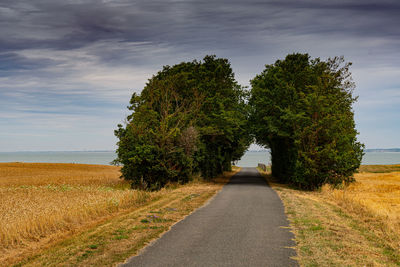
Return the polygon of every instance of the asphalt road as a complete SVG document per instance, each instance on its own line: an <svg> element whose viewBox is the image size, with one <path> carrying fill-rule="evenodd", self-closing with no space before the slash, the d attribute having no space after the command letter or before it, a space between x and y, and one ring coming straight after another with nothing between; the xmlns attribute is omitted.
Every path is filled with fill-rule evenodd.
<svg viewBox="0 0 400 267"><path fill-rule="evenodd" d="M289 258L296 255L295 250L288 247L294 247L293 234L286 228L288 224L281 201L276 192L271 189L255 168L243 168L239 173L232 177L230 182L206 205L172 227L170 231L140 252L138 256L132 257L123 266L297 266L297 262Z"/></svg>

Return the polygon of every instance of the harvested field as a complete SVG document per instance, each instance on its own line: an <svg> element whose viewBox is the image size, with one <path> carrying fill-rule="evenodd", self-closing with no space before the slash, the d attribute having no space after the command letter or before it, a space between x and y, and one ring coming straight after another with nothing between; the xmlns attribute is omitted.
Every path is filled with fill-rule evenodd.
<svg viewBox="0 0 400 267"><path fill-rule="evenodd" d="M339 189L334 189L329 186L325 186L319 191L314 192L297 190L276 182L267 174L267 179L280 196L283 202L294 232L296 236L298 259L300 266L400 266L400 172L396 171L398 165L371 165L360 167L360 173L355 174L356 182Z"/></svg>
<svg viewBox="0 0 400 267"><path fill-rule="evenodd" d="M72 185L87 185L110 186L117 187L130 185L118 177L120 177L120 167L115 166L99 165L75 164L51 163L0 163L0 187L34 186L50 185L61 185L65 184Z"/></svg>
<svg viewBox="0 0 400 267"><path fill-rule="evenodd" d="M130 189L130 184L120 178L119 167L111 166L75 164L13 163L0 163L0 262L12 264L31 256L59 241L65 240L86 229L92 228L97 224L114 217L134 211L152 203L162 200L175 201L171 196L180 197L190 196L194 192L205 192L201 197L204 201L222 187L222 183L196 181L185 185L172 185L170 189L165 189L155 192L148 192Z"/></svg>
<svg viewBox="0 0 400 267"><path fill-rule="evenodd" d="M366 172L375 173L379 173L396 172L400 172L400 163L399 165L395 164L397 165L361 165L359 169L359 172L362 173Z"/></svg>

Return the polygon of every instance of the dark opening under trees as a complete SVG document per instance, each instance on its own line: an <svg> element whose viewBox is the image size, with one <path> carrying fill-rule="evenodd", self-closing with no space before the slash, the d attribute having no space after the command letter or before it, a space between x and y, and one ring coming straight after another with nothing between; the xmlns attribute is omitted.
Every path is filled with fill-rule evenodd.
<svg viewBox="0 0 400 267"><path fill-rule="evenodd" d="M363 145L357 142L354 118L352 105L356 100L352 93L354 87L349 70L351 64L345 63L342 57L336 57L323 62L318 58L312 60L308 54L290 54L283 60L278 60L274 64L266 66L265 70L251 81L252 88L250 97L252 131L258 144L271 148L272 166L272 174L281 181L291 183L306 189L313 189L325 183L338 184L351 181L353 173L357 170L360 165L363 153Z"/></svg>
<svg viewBox="0 0 400 267"><path fill-rule="evenodd" d="M215 176L226 170L230 170L232 161L240 159L251 142L247 125L248 113L248 108L245 102L246 93L236 81L228 60L206 55L203 61L184 62L173 66L167 66L150 79L141 93L132 95L129 108L133 113L127 117L125 126L119 124L115 134L119 138L116 162L122 164L122 174L124 178L132 181L132 186L149 189L157 189L169 182L187 182L194 173L199 173L206 178Z"/></svg>

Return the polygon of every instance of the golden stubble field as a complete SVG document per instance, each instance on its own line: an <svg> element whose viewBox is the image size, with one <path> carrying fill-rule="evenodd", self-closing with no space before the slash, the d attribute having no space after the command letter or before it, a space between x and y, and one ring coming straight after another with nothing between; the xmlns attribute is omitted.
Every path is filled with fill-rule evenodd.
<svg viewBox="0 0 400 267"><path fill-rule="evenodd" d="M267 176L272 186L278 193L284 203L287 214L296 237L298 260L301 266L399 266L400 264L400 165L371 166L361 166L360 172L355 174L356 182L341 188L332 188L326 185L320 191L310 192L297 190L281 184L275 183L271 177Z"/></svg>
<svg viewBox="0 0 400 267"><path fill-rule="evenodd" d="M357 209L357 206L364 208L366 211L383 220L386 224L400 235L400 172L378 173L362 172L355 174L356 182L351 184L347 188L339 189L331 189L328 187L323 188L323 193L330 197L338 203L349 209Z"/></svg>
<svg viewBox="0 0 400 267"><path fill-rule="evenodd" d="M146 200L152 196L147 193L124 189L130 186L120 178L119 167L109 166L71 164L23 163L0 163L0 261L10 257L19 256L27 248L32 248L49 241L48 239L56 240L93 221Z"/></svg>
<svg viewBox="0 0 400 267"><path fill-rule="evenodd" d="M155 192L147 192L130 189L130 184L120 178L120 168L115 166L75 164L27 163L0 163L0 261L6 265L13 264L29 257L53 244L71 237L104 221L139 209L154 202L164 201L166 205L177 198L186 198L195 192L199 200L199 205L222 187L223 183L205 183L198 181L184 186L172 185L170 189L165 189ZM53 260L39 264L51 264ZM78 261L73 265L80 265ZM187 201L181 203L188 205ZM69 260L64 258L63 262Z"/></svg>

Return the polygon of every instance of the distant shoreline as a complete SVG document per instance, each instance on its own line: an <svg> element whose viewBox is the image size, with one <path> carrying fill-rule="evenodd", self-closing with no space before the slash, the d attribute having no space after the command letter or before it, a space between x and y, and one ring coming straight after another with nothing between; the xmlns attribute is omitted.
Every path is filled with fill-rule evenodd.
<svg viewBox="0 0 400 267"><path fill-rule="evenodd" d="M98 153L107 152L115 152L115 150L77 150L65 151L62 150L58 151L1 151L0 153L61 153L59 152L66 153L82 153L86 152L95 153L100 152Z"/></svg>
<svg viewBox="0 0 400 267"><path fill-rule="evenodd" d="M400 152L400 148L394 148L384 149L379 148L375 149L366 149L363 151L368 152ZM249 150L246 152L268 152L271 150Z"/></svg>
<svg viewBox="0 0 400 267"><path fill-rule="evenodd" d="M400 152L400 148L395 148L385 149L381 149L377 148L379 149L365 149L365 152Z"/></svg>
<svg viewBox="0 0 400 267"><path fill-rule="evenodd" d="M92 153L101 153L108 152L106 153L113 152L117 152L114 150L74 150L66 151L61 150L57 151L0 151L0 153L87 153L85 152ZM368 152L400 152L400 148L389 148L385 149L381 148L375 148L373 149L366 149L363 151ZM270 152L270 150L268 149L265 149L261 150L249 150L246 152Z"/></svg>

